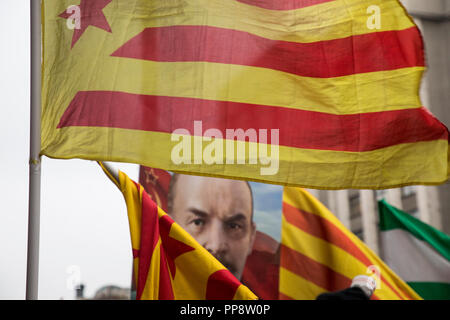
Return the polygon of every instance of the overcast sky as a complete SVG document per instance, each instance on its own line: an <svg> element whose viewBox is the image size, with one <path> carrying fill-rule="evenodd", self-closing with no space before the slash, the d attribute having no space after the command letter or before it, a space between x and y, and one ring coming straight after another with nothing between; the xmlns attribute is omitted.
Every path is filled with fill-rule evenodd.
<svg viewBox="0 0 450 320"><path fill-rule="evenodd" d="M79 160L57 160L43 157L42 164L41 224L39 295L39 299L71 299L75 296L72 287L78 276L78 270L82 282L86 284L86 296L92 296L102 285L113 284L129 288L131 273L131 253L126 209L122 196L114 185L108 180L95 162ZM0 4L0 40L2 44L0 52L0 90L1 94L0 107L0 163L2 171L0 192L0 299L25 299L28 202L29 113L29 0L6 1L2 0ZM138 165L122 164L117 166L134 179L138 179Z"/></svg>
<svg viewBox="0 0 450 320"><path fill-rule="evenodd" d="M73 285L79 278L86 286L85 293L89 298L102 286L112 284L129 288L131 279L131 251L125 203L117 188L109 181L95 162L82 160L57 160L43 157L42 162L39 299L74 299ZM1 1L0 6L0 82L0 163L1 167L0 200L0 299L25 299L28 210L29 107L29 0ZM257 192L255 199L256 222L259 228L279 240L280 228L281 187L261 184L251 184ZM131 164L114 164L137 182L139 166Z"/></svg>

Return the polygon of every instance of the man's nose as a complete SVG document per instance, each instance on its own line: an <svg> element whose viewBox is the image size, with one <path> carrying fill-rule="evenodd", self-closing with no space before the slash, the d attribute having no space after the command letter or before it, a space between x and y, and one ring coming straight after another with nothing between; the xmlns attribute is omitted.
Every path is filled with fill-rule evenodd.
<svg viewBox="0 0 450 320"><path fill-rule="evenodd" d="M222 227L220 222L214 221L216 222L211 223L208 233L207 238L203 240L205 241L204 247L212 254L217 257L221 257L227 250L228 246L226 235Z"/></svg>

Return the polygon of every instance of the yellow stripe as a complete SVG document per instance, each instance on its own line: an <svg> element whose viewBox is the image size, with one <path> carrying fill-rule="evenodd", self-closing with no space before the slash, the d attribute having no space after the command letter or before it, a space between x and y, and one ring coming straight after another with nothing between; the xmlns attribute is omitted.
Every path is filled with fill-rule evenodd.
<svg viewBox="0 0 450 320"><path fill-rule="evenodd" d="M234 294L233 300L256 300L259 298L251 292L246 286L241 284L236 291L235 296Z"/></svg>
<svg viewBox="0 0 450 320"><path fill-rule="evenodd" d="M280 288L280 292L296 300L312 300L316 299L319 294L326 292L326 290L318 286L304 278L280 266L280 282L279 284Z"/></svg>
<svg viewBox="0 0 450 320"><path fill-rule="evenodd" d="M160 274L160 259L161 239L159 238L152 255L147 277L144 289L140 300L159 300L159 288L160 282L159 284Z"/></svg>
<svg viewBox="0 0 450 320"><path fill-rule="evenodd" d="M283 229L281 242L288 247L301 253L320 263L329 267L335 271L340 273L346 277L351 279L355 276L365 271L367 267L362 262L351 255L346 251L338 247L333 244L316 237L315 237L287 222L283 215L282 220Z"/></svg>
<svg viewBox="0 0 450 320"><path fill-rule="evenodd" d="M140 248L141 231L142 203L141 201L142 197L142 190L138 190L134 184L131 180L127 175L120 171L119 172L119 177L118 186L123 194L126 203L130 232L131 244L132 250L139 250ZM139 270L139 257L133 258L133 266L134 274L133 281L135 282L135 286L137 289L137 285ZM110 176L109 172L104 168L101 162L99 163L106 174ZM116 180L112 177L109 178L114 182Z"/></svg>
<svg viewBox="0 0 450 320"><path fill-rule="evenodd" d="M319 238L313 236L290 224L282 217L283 232L282 233L282 243L288 247L299 252L337 272L350 279L362 274L365 275L367 270L367 266L359 260L354 257L346 251L334 245ZM385 284L381 282L380 289L376 290L375 294L382 299L399 299L397 295ZM381 270L382 276L388 278L387 270L378 265Z"/></svg>
<svg viewBox="0 0 450 320"><path fill-rule="evenodd" d="M70 158L74 157L93 160L104 160L133 163L180 172L195 172L200 175L208 175L265 182L269 181L276 184L298 186L308 188L331 189L351 188L362 189L376 189L414 184L436 184L436 181L444 182L447 178L447 157L430 157L429 154L447 154L448 142L443 140L403 144L368 152L347 152L301 149L279 146L279 170L277 174L269 176L261 176L261 164L255 164L237 165L205 165L185 164L175 165L171 160L171 150L178 142L171 142L171 134L109 128L71 127L53 131L58 134L53 138L43 136L42 154L57 158ZM145 148L130 148L130 142L137 146L145 146ZM44 133L53 129L44 127L49 124L43 123ZM207 147L209 143L205 142L202 147ZM401 159L402 166L397 166Z"/></svg>
<svg viewBox="0 0 450 320"><path fill-rule="evenodd" d="M410 297L416 299L420 299L419 295L403 281L368 247L357 237L342 224L324 205L305 190L298 188L290 188L288 187L284 189L283 196L283 202L299 209L326 219L335 225L350 241L354 243L371 262L372 265L377 265L382 271L382 276L397 290L399 294L405 298L407 297L405 293ZM292 230L298 230L297 228Z"/></svg>
<svg viewBox="0 0 450 320"><path fill-rule="evenodd" d="M158 205L157 210L158 214L158 218L160 218L165 215L167 215L167 213L165 213L163 209L161 209Z"/></svg>
<svg viewBox="0 0 450 320"><path fill-rule="evenodd" d="M283 201L293 207L307 212L318 216L328 220L344 233L352 242L360 241L354 234L344 227L337 217L333 214L318 200L314 197L307 191L301 188L292 188L288 187L284 189L283 196Z"/></svg>
<svg viewBox="0 0 450 320"><path fill-rule="evenodd" d="M192 0L167 3L155 1L134 1L126 0L128 5L123 5L119 8L111 5L104 9L105 14L112 25L112 30L128 27L128 34L136 34L135 24L141 28L177 25L206 25L223 28L235 29L251 33L268 39L281 40L306 43L348 37L354 35L394 30L402 30L414 26L412 20L406 15L404 10L396 0L339 0L314 6L286 12L280 11L270 11L240 3L236 1L210 0ZM380 7L381 21L381 29L368 29L367 24L371 14L366 11L371 4ZM134 17L140 17L137 19L128 21Z"/></svg>
<svg viewBox="0 0 450 320"><path fill-rule="evenodd" d="M132 246L133 249L138 250L140 249L141 229L142 207L142 189L138 190L132 181L123 172L119 171L119 178L121 190L124 196L126 202L130 232L131 236Z"/></svg>
<svg viewBox="0 0 450 320"><path fill-rule="evenodd" d="M415 108L422 107L421 102L417 94L424 68L418 67L368 73L332 78L315 78L303 77L269 69L243 66L201 62L162 63L132 59L123 59L118 64L118 57L104 60L104 67L97 72L98 81L92 83L80 82L76 91L100 90L107 91L118 91L139 94L183 97L276 106L335 114L350 114ZM80 67L79 73L90 71Z"/></svg>

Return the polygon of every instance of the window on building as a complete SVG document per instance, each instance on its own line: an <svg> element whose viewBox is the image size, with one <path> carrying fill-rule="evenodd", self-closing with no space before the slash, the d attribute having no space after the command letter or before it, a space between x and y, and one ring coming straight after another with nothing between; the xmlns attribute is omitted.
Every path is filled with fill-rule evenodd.
<svg viewBox="0 0 450 320"><path fill-rule="evenodd" d="M381 200L386 197L386 190L377 190L375 191L376 199L377 201Z"/></svg>
<svg viewBox="0 0 450 320"><path fill-rule="evenodd" d="M416 192L416 190L414 186L406 186L408 187L404 187L400 190L402 190L402 197L408 197L414 195Z"/></svg>
<svg viewBox="0 0 450 320"><path fill-rule="evenodd" d="M361 213L360 208L360 202L359 191L355 190L350 190L349 193L349 199L350 215L350 219L354 219L355 218L360 217Z"/></svg>

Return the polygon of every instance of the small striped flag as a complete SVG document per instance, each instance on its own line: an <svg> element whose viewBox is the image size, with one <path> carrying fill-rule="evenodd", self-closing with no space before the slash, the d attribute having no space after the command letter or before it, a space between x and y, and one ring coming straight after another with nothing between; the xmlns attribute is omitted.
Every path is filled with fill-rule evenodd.
<svg viewBox="0 0 450 320"><path fill-rule="evenodd" d="M248 288L240 283L224 266L166 214L163 210L159 208L145 191L143 187L129 178L125 173L119 171L119 182L101 165L105 172L121 191L126 201L132 246L134 277L136 288L136 300L254 300L259 299Z"/></svg>
<svg viewBox="0 0 450 320"><path fill-rule="evenodd" d="M384 200L378 202L380 220L381 242L381 251L383 260L415 290L419 294L425 299L442 300L450 300L450 236L426 224L412 216L390 205Z"/></svg>
<svg viewBox="0 0 450 320"><path fill-rule="evenodd" d="M283 194L282 234L281 249L279 295L280 299L313 300L321 293L342 290L350 287L353 277L360 275L367 275L374 276L377 283L377 287L371 299L390 300L397 300L422 299L419 295L392 271L388 266L359 239L347 229L342 224L327 208L305 190L298 188L286 187Z"/></svg>
<svg viewBox="0 0 450 320"><path fill-rule="evenodd" d="M136 0L43 0L43 24L42 155L58 158L75 158L129 162L184 173L208 175L314 188L383 188L414 184L439 184L448 180L448 130L422 105L418 93L425 66L423 42L419 31L398 0L178 0L158 1ZM375 13L379 15L380 25L370 24Z"/></svg>

